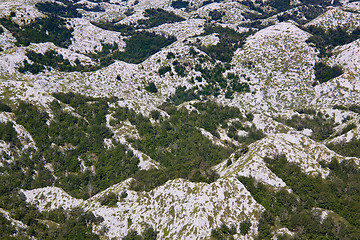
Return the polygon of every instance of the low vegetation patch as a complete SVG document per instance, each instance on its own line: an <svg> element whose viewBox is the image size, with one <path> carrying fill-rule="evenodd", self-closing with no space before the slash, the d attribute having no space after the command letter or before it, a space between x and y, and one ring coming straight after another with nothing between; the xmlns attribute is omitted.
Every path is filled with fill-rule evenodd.
<svg viewBox="0 0 360 240"><path fill-rule="evenodd" d="M135 230L131 230L126 236L121 239L123 240L156 240L157 238L158 231L155 231L152 226L147 226L144 231L140 234Z"/></svg>
<svg viewBox="0 0 360 240"><path fill-rule="evenodd" d="M77 62L72 65L68 59L64 59L62 55L57 53L55 50L49 50L42 54L34 51L30 50L26 52L26 56L34 63L30 64L25 59L22 66L18 68L19 72L23 73L28 71L34 74L40 73L38 72L45 70L44 66L48 66L61 71L81 71L86 69L86 67L82 65L79 60L74 61Z"/></svg>
<svg viewBox="0 0 360 240"><path fill-rule="evenodd" d="M223 62L230 62L233 56L234 52L244 44L246 38L253 33L251 31L242 33L239 33L232 29L219 26L211 25L206 25L204 33L201 35L208 35L213 33L217 33L220 40L220 42L215 45L206 46L198 45L197 47L206 53L213 58L219 60Z"/></svg>
<svg viewBox="0 0 360 240"><path fill-rule="evenodd" d="M150 56L161 50L161 48L167 46L176 41L176 37L166 37L152 33L146 32L135 32L126 42L125 52L117 52L113 54L113 58L116 59L131 63L139 63L143 61Z"/></svg>
<svg viewBox="0 0 360 240"><path fill-rule="evenodd" d="M328 144L327 143L327 147L332 150L336 152L341 155L349 157L356 157L360 158L360 140L355 138L354 138L347 142L332 143Z"/></svg>
<svg viewBox="0 0 360 240"><path fill-rule="evenodd" d="M62 17L75 18L81 18L82 14L77 11L76 6L71 2L66 0L66 4L64 4L60 5L59 3L55 2L40 2L35 5L40 11L45 13L48 14L54 14Z"/></svg>
<svg viewBox="0 0 360 240"><path fill-rule="evenodd" d="M143 15L149 19L142 19L138 20L139 28L152 28L161 25L165 23L173 23L178 22L186 20L185 19L171 12L166 11L160 8L155 9L153 8L149 8L151 9L146 9Z"/></svg>
<svg viewBox="0 0 360 240"><path fill-rule="evenodd" d="M335 47L340 45L344 45L354 41L360 38L360 28L358 28L349 33L346 28L339 27L335 29L328 29L327 31L322 28L314 26L309 26L306 30L313 35L306 41L310 43L314 43L316 47L319 51L319 57L331 56L331 50Z"/></svg>
<svg viewBox="0 0 360 240"><path fill-rule="evenodd" d="M44 18L38 18L34 20L30 23L20 27L17 23L13 22L11 18L0 18L0 24L2 25L10 31L16 39L18 45L23 45L27 46L31 43L35 43L52 42L56 45L60 47L67 47L71 44L71 40L73 29L67 27L67 21L54 15L51 15Z"/></svg>
<svg viewBox="0 0 360 240"><path fill-rule="evenodd" d="M259 234L257 239L270 239L273 235L274 230L285 227L294 232L295 236L285 236L286 239L312 239L321 238L325 235L330 238L339 239L355 239L360 236L359 225L359 214L360 206L357 200L360 177L360 173L358 167L352 162L345 161L340 164L334 159L330 164L324 164L324 167L330 168L331 172L327 179L323 179L319 176L315 177L310 176L302 172L296 164L287 162L286 158L280 155L274 158L266 158L265 161L270 169L278 176L284 180L287 185L294 191L290 193L284 189L276 191L270 187L258 182L257 183L251 178L239 177L239 180L245 185L257 202L264 206L266 210L262 215L259 222ZM332 211L343 219L329 214L327 217L321 218L321 212L317 212L314 208L320 208Z"/></svg>
<svg viewBox="0 0 360 240"><path fill-rule="evenodd" d="M189 2L188 1L178 0L174 0L176 1L172 1L171 6L174 8L178 9L183 8L187 8L189 4Z"/></svg>
<svg viewBox="0 0 360 240"><path fill-rule="evenodd" d="M316 63L314 67L315 73L315 79L321 83L322 83L326 82L343 74L343 71L341 67L339 66L337 66L331 67L321 62L317 63Z"/></svg>
<svg viewBox="0 0 360 240"><path fill-rule="evenodd" d="M335 122L333 118L326 118L320 111L316 114L312 113L311 115L303 116L295 115L290 119L286 119L279 117L274 119L276 120L283 123L284 124L294 128L299 131L301 131L304 129L310 129L313 131L311 137L315 140L321 141L326 139L331 136L335 132L334 127L336 126Z"/></svg>
<svg viewBox="0 0 360 240"><path fill-rule="evenodd" d="M199 112L194 111L190 112L184 108L178 109L175 105L168 103L162 105L161 109L167 112L170 118L163 118L159 111L152 111L151 117L159 121L152 123L149 118L125 107L117 107L110 109L109 104L115 102L117 98L95 98L71 93L52 93L56 99L48 105L53 114L51 120L47 113L37 106L21 101L11 110L14 114L16 122L24 126L34 139L37 149L29 149L16 156L17 161L5 165L2 170L12 178L22 174L18 181L14 182L25 189L30 189L54 185L60 187L74 197L86 199L116 183L120 182L130 177L135 178L131 189L138 190L150 190L165 183L166 181L177 178L183 178L196 182L214 182L218 177L211 167L228 158L235 148L230 143L226 146L215 145L210 139L202 134L200 129L204 129L219 138L218 126L227 127L227 120L235 118L243 119L239 109L230 107L220 106L212 102L192 104ZM139 150L160 163L161 168L144 171L138 169L139 160L129 148L112 139L113 134L106 125L106 115L112 112L115 123L121 126L121 122L128 120L135 126L140 136L140 139L127 139L135 149ZM14 146L20 145L12 123L0 124L1 131L0 138ZM74 114L62 108L65 103L73 108ZM106 205L113 205L113 198L102 201ZM245 145L251 141L233 136ZM9 183L4 183L5 190L15 185ZM249 138L254 137L251 129L244 128L249 131ZM110 146L105 145L105 139L110 139ZM46 163L51 165L52 171L45 167ZM3 155L6 160L10 157ZM27 169L25 174L22 169ZM1 175L0 180L5 177Z"/></svg>

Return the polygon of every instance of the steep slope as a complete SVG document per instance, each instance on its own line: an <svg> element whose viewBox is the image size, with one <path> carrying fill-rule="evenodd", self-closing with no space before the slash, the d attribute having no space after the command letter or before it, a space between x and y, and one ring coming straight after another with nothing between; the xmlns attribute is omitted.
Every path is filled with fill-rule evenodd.
<svg viewBox="0 0 360 240"><path fill-rule="evenodd" d="M251 176L257 180L274 186L275 187L284 187L285 183L274 174L265 166L264 157L271 157L283 154L289 162L297 163L303 171L309 174L319 174L324 178L329 174L329 170L325 168L325 169L318 163L322 161L329 162L335 157L339 162L343 161L354 160L359 164L359 160L352 158L345 158L328 149L322 144L318 143L299 133L282 134L277 134L271 135L249 146L249 148L245 154L235 154L231 156L232 164L228 166L226 161L214 168L224 177L231 176Z"/></svg>
<svg viewBox="0 0 360 240"><path fill-rule="evenodd" d="M314 93L311 84L314 78L314 74L312 68L316 59L316 54L314 49L309 46L306 42L310 35L297 27L293 24L283 22L259 31L252 36L248 38L244 46L236 52L232 62L235 71L249 81L252 93L245 96L240 95L232 102L242 102L244 107L257 108L263 110L280 109L290 107L295 108L299 106L299 103L304 106L308 104Z"/></svg>
<svg viewBox="0 0 360 240"><path fill-rule="evenodd" d="M106 228L105 235L111 238L125 236L130 229L132 229L142 232L146 225L152 226L159 231L158 237L161 239L173 238L180 239L207 238L211 233L211 229L219 226L222 224L238 226L238 224L246 219L250 220L252 224L251 231L247 237L253 237L256 233L257 218L263 210L262 206L256 203L244 186L235 178L227 178L216 182L209 185L204 183L193 183L180 179L170 181L163 185L149 192L136 192L128 190L128 185L131 180L116 185L80 204L80 200L72 199L60 190L51 191L47 188L27 191L23 191L29 202L36 204L42 210L54 208L61 206L71 207L76 205L94 212L95 214L104 218L104 222L100 225L96 227L96 231L101 231ZM118 205L111 207L100 205L99 200L106 194L113 192L120 195L124 190L128 195L116 204ZM241 239L240 234L234 237Z"/></svg>

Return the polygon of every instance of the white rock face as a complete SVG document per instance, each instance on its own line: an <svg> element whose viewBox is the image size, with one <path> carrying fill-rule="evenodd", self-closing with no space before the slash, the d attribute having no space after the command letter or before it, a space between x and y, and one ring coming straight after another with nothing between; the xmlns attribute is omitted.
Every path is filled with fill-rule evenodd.
<svg viewBox="0 0 360 240"><path fill-rule="evenodd" d="M114 44L114 43L118 44L119 48L122 49L125 47L125 43L122 38L120 34L116 32L104 30L93 25L87 20L83 19L74 19L71 23L72 27L74 28L72 44L68 48L73 51L77 51L81 53L91 53L97 51L101 51L102 47L101 43L108 44Z"/></svg>
<svg viewBox="0 0 360 240"><path fill-rule="evenodd" d="M280 154L284 154L289 162L298 163L301 169L306 173L312 175L316 175L320 174L324 179L329 173L329 170L320 166L319 162L321 161L330 162L335 157L340 162L342 161L353 160L359 165L359 159L355 158L349 158L339 155L325 147L323 144L316 142L301 134L297 133L292 133L286 134L280 133L268 136L250 145L248 152L237 158L236 159L235 154L230 157L232 164L227 166L227 160L213 168L223 177L238 176L254 177L258 181L264 182L277 188L286 186L286 184L266 167L263 158L266 157L273 157Z"/></svg>
<svg viewBox="0 0 360 240"><path fill-rule="evenodd" d="M300 103L304 105L311 99L313 94L311 84L314 79L314 75L312 67L315 63L316 57L315 51L305 42L310 36L310 34L301 30L291 23L282 22L276 25L261 30L248 38L244 46L236 51L232 62L234 69L240 76L244 76L250 84L250 89L253 93L242 94L235 97L231 104L236 105L241 104L242 107L255 109L256 108L262 111L269 111L269 108L283 109L289 107L293 107Z"/></svg>
<svg viewBox="0 0 360 240"><path fill-rule="evenodd" d="M54 209L61 206L66 209L76 206L80 206L86 210L90 210L95 214L104 218L104 222L94 228L96 232L104 228L108 229L106 236L121 239L131 228L141 233L147 224L153 226L155 230L159 231L158 239L197 239L209 237L212 229L218 227L224 222L228 226L232 224L238 227L238 224L246 219L250 220L252 224L250 232L246 237L251 239L256 233L257 219L264 208L255 201L243 185L235 178L226 178L210 184L202 183L194 183L181 179L173 180L149 192L135 192L127 189L131 179L110 188L86 201L72 198L62 190L54 187L50 187L27 191L23 191L28 201L38 206L39 210ZM109 192L121 193L127 191L127 197L119 201L116 207L101 206L98 201L100 197ZM244 239L241 235L236 235L235 239Z"/></svg>
<svg viewBox="0 0 360 240"><path fill-rule="evenodd" d="M26 201L30 202L36 205L41 212L45 210L61 208L66 209L70 209L80 205L84 201L82 200L76 199L72 197L60 188L54 187L47 187L31 190L22 190L22 191L26 197Z"/></svg>
<svg viewBox="0 0 360 240"><path fill-rule="evenodd" d="M40 12L35 6L36 3L41 2L43 1L41 0L1 0L0 3L0 16L3 17L9 16L11 12L15 12L15 16L11 18L15 22L20 25L28 24L29 23L36 18L40 18L46 16Z"/></svg>
<svg viewBox="0 0 360 240"><path fill-rule="evenodd" d="M327 30L328 29L335 29L338 27L345 27L349 29L350 32L360 26L359 19L360 21L360 14L356 12L346 11L345 11L340 7L334 7L320 16L306 24L306 26L315 26L323 28Z"/></svg>

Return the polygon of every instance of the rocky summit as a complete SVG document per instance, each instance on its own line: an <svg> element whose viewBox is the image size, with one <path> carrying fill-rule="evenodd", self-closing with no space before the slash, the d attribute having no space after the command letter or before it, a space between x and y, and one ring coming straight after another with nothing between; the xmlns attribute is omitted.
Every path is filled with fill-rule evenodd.
<svg viewBox="0 0 360 240"><path fill-rule="evenodd" d="M113 239L134 240L175 239L360 239L360 1L351 0L41 0L0 0L0 239Z"/></svg>

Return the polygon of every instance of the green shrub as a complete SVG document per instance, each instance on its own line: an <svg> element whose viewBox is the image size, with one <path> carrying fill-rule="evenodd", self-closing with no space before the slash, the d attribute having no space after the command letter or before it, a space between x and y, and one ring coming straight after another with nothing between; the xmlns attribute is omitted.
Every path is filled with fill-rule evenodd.
<svg viewBox="0 0 360 240"><path fill-rule="evenodd" d="M138 20L138 23L141 27L146 28L152 28L160 25L166 23L171 23L178 22L186 20L185 19L171 12L166 11L160 8L154 9L155 8L151 8L145 10L144 16L148 18L149 19L142 19Z"/></svg>
<svg viewBox="0 0 360 240"><path fill-rule="evenodd" d="M18 67L17 71L18 70L21 73L29 72L33 74L37 74L45 70L45 67L43 65L36 63L37 62L31 64L26 60L23 61L23 66Z"/></svg>
<svg viewBox="0 0 360 240"><path fill-rule="evenodd" d="M159 68L158 72L161 77L163 75L167 72L171 72L171 67L169 66L163 66Z"/></svg>
<svg viewBox="0 0 360 240"><path fill-rule="evenodd" d="M211 233L211 240L222 240L233 239L233 237L232 236L237 233L235 225L231 225L229 228L226 224L222 224L221 226L217 228L212 230Z"/></svg>
<svg viewBox="0 0 360 240"><path fill-rule="evenodd" d="M250 232L251 223L249 219L248 219L244 220L244 221L240 223L239 229L241 234L244 235L248 234L249 230Z"/></svg>
<svg viewBox="0 0 360 240"><path fill-rule="evenodd" d="M118 202L118 198L117 194L113 193L115 192L110 192L103 196L99 199L101 205L104 205L112 207L112 206L116 206L117 202Z"/></svg>
<svg viewBox="0 0 360 240"><path fill-rule="evenodd" d="M198 95L196 94L195 93L193 89L186 90L186 89L185 85L184 87L177 87L174 95L171 95L169 98L170 101L176 105L179 105L184 102L193 100L198 99L198 100L200 99Z"/></svg>
<svg viewBox="0 0 360 240"><path fill-rule="evenodd" d="M216 21L221 19L225 14L226 13L217 10L213 10L209 12L209 16L210 16L212 20Z"/></svg>
<svg viewBox="0 0 360 240"><path fill-rule="evenodd" d="M48 128L46 123L49 117L45 111L40 111L37 107L32 104L27 103L21 101L18 106L14 111L15 116L16 118L16 122L24 126L26 130L30 133L35 141L38 148L42 150L49 147L50 143L48 133Z"/></svg>
<svg viewBox="0 0 360 240"><path fill-rule="evenodd" d="M269 2L272 7L276 8L278 12L281 12L286 10L290 8L291 7L290 4L290 0L270 0Z"/></svg>
<svg viewBox="0 0 360 240"><path fill-rule="evenodd" d="M161 115L159 111L155 110L154 110L152 111L151 112L151 117L156 120L158 120L160 116Z"/></svg>
<svg viewBox="0 0 360 240"><path fill-rule="evenodd" d="M181 77L185 77L186 75L186 68L181 64L177 61L175 60L173 63L174 69L177 74Z"/></svg>
<svg viewBox="0 0 360 240"><path fill-rule="evenodd" d="M217 33L219 38L220 38L220 42L215 45L211 45L206 47L199 45L197 47L208 54L210 56L215 59L217 59L223 62L230 62L236 49L240 48L244 44L246 37L253 33L251 31L243 33L239 33L232 29L228 28L224 28L220 26L206 25L203 35L208 35L213 33Z"/></svg>
<svg viewBox="0 0 360 240"><path fill-rule="evenodd" d="M19 146L20 142L18 138L17 137L17 133L13 126L13 123L11 122L5 122L7 123L0 122L0 140L2 140L10 143L16 146Z"/></svg>
<svg viewBox="0 0 360 240"><path fill-rule="evenodd" d="M116 59L131 63L139 63L143 61L150 56L161 50L161 48L169 45L177 39L174 37L166 37L159 35L154 34L156 33L142 32L135 32L127 41L126 39L126 44L125 51L121 52L117 51L117 52L113 54L113 58Z"/></svg>
<svg viewBox="0 0 360 240"><path fill-rule="evenodd" d="M331 67L321 62L320 63L316 63L314 67L315 73L315 79L322 83L326 82L343 74L343 71L341 67L339 66L337 66Z"/></svg>
<svg viewBox="0 0 360 240"><path fill-rule="evenodd" d="M331 50L335 47L341 45L347 44L360 38L360 28L356 29L350 33L347 32L347 29L340 27L333 29L324 30L324 29L319 27L313 26L309 26L306 30L313 34L307 41L308 42L314 43L320 52L318 57L325 57L331 55Z"/></svg>
<svg viewBox="0 0 360 240"><path fill-rule="evenodd" d="M352 123L348 125L341 131L341 135L342 135L350 131L351 131L351 130L356 128L356 124Z"/></svg>
<svg viewBox="0 0 360 240"><path fill-rule="evenodd" d="M20 26L8 18L0 18L0 24L2 25L10 31L16 39L18 44L27 46L31 43L53 42L56 45L60 47L68 47L71 43L73 29L67 27L67 21L53 15L43 18L38 18L26 25Z"/></svg>
<svg viewBox="0 0 360 240"><path fill-rule="evenodd" d="M4 103L0 100L0 111L3 112L12 112L12 110L8 105Z"/></svg>
<svg viewBox="0 0 360 240"><path fill-rule="evenodd" d="M71 2L67 2L67 4L65 5L61 5L55 2L40 2L35 5L41 12L58 15L62 17L77 18L81 18L82 16L83 15L79 13L76 8Z"/></svg>
<svg viewBox="0 0 360 240"><path fill-rule="evenodd" d="M140 236L136 230L132 230L128 232L128 233L124 238L123 236L122 240L156 240L158 232L153 229L154 228L150 226L146 226L146 227L142 234Z"/></svg>
<svg viewBox="0 0 360 240"><path fill-rule="evenodd" d="M171 6L174 8L181 9L179 8L184 8L188 7L189 3L189 2L181 0L176 0L171 2Z"/></svg>
<svg viewBox="0 0 360 240"><path fill-rule="evenodd" d="M311 129L313 132L311 136L314 140L319 140L321 141L326 139L332 135L335 131L334 128L336 125L333 118L325 118L320 112L315 115L309 116L300 116L294 115L291 119L287 119L277 118L276 120L296 129L296 130L301 131L304 129Z"/></svg>
<svg viewBox="0 0 360 240"><path fill-rule="evenodd" d="M146 86L145 85L145 90L146 90L151 93L157 93L158 91L157 87L156 86L152 81L151 83Z"/></svg>
<svg viewBox="0 0 360 240"><path fill-rule="evenodd" d="M52 67L60 71L78 71L84 69L84 68L80 63L74 66L71 65L68 59L64 59L62 55L57 53L55 50L49 50L44 53L44 54L33 52L35 51L30 50L26 52L26 56L32 61L37 65L43 65ZM25 68L19 68L19 72L23 72L27 70L31 72L31 70L26 69L26 63L24 67Z"/></svg>
<svg viewBox="0 0 360 240"><path fill-rule="evenodd" d="M118 24L103 22L90 22L94 25L100 28L107 30L119 32L123 34L124 35L129 35L133 34L136 28L132 26L124 24Z"/></svg>

